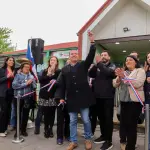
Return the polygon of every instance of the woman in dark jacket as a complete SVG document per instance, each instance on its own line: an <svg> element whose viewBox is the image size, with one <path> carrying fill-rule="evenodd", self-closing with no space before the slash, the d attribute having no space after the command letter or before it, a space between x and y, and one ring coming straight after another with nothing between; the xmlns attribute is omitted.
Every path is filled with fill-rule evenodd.
<svg viewBox="0 0 150 150"><path fill-rule="evenodd" d="M146 60L144 68L146 73L146 79L144 87L145 97L145 103L150 105L150 53L148 53L146 57ZM149 145L150 143L150 137L149 139ZM150 136L150 131L149 133L149 138ZM150 145L149 148L150 150Z"/></svg>
<svg viewBox="0 0 150 150"><path fill-rule="evenodd" d="M41 90L40 91L40 96L39 94L40 99L39 100L39 104L42 108L44 114L44 118L45 132L44 134L45 138L53 137L53 128L55 117L55 112L57 104L56 103L54 99L54 95L56 90L56 86L55 84L49 92L48 93L48 88L50 87L44 88ZM41 86L41 87L47 84L52 80L54 79L56 80L59 75L60 71L58 68L58 61L57 57L53 56L49 59L48 64L49 62L48 68L43 71L42 76L41 75L39 79Z"/></svg>
<svg viewBox="0 0 150 150"><path fill-rule="evenodd" d="M12 98L13 100L13 95L12 82L14 78L14 71L15 61L13 57L7 57L4 62L4 64L2 68L0 68L0 137L5 137L7 133L7 128L9 123L11 108Z"/></svg>

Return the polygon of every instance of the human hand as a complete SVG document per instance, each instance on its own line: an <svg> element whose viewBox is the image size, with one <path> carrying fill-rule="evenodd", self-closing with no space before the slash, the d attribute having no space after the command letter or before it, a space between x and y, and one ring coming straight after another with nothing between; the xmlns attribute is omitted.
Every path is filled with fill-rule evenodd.
<svg viewBox="0 0 150 150"><path fill-rule="evenodd" d="M60 103L64 103L66 101L62 99L61 98Z"/></svg>
<svg viewBox="0 0 150 150"><path fill-rule="evenodd" d="M33 81L34 80L30 79L25 83L28 85L30 85Z"/></svg>
<svg viewBox="0 0 150 150"><path fill-rule="evenodd" d="M94 40L94 34L90 31L88 31L88 36L91 43L92 43L96 42Z"/></svg>
<svg viewBox="0 0 150 150"><path fill-rule="evenodd" d="M9 73L7 76L7 78L13 78L14 77L14 73Z"/></svg>
<svg viewBox="0 0 150 150"><path fill-rule="evenodd" d="M115 71L116 76L118 76L120 78L124 78L125 77L123 68L117 68Z"/></svg>

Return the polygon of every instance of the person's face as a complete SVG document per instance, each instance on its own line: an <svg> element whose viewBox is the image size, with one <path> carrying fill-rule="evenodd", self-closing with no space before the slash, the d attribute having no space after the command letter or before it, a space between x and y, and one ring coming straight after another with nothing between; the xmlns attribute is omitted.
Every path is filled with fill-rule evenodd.
<svg viewBox="0 0 150 150"><path fill-rule="evenodd" d="M50 62L50 66L56 66L57 64L57 59L54 57L51 58L49 64Z"/></svg>
<svg viewBox="0 0 150 150"><path fill-rule="evenodd" d="M138 60L138 54L136 53L132 53L129 55L136 57Z"/></svg>
<svg viewBox="0 0 150 150"><path fill-rule="evenodd" d="M12 67L13 67L14 63L14 59L13 58L9 58L6 63L7 63L7 66Z"/></svg>
<svg viewBox="0 0 150 150"><path fill-rule="evenodd" d="M147 61L150 66L150 52L147 56Z"/></svg>
<svg viewBox="0 0 150 150"><path fill-rule="evenodd" d="M74 50L70 51L70 59L69 57L70 61L71 62L75 62L73 63L77 62L79 57L78 52L77 50Z"/></svg>
<svg viewBox="0 0 150 150"><path fill-rule="evenodd" d="M126 60L126 62L125 62L128 69L129 70L134 70L136 65L136 63L134 59L130 57L127 57Z"/></svg>
<svg viewBox="0 0 150 150"><path fill-rule="evenodd" d="M102 54L101 52L101 58L103 63L106 63L110 61L110 57L107 52L103 52Z"/></svg>
<svg viewBox="0 0 150 150"><path fill-rule="evenodd" d="M22 71L24 74L28 74L30 71L30 65L29 64L25 64L22 70Z"/></svg>
<svg viewBox="0 0 150 150"><path fill-rule="evenodd" d="M57 59L54 57L51 58L49 64L50 62L50 66L56 66L57 64Z"/></svg>

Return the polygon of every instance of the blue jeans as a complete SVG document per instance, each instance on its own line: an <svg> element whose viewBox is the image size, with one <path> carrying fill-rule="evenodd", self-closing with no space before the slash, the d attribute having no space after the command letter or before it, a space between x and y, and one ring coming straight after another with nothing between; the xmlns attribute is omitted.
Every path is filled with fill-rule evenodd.
<svg viewBox="0 0 150 150"><path fill-rule="evenodd" d="M12 104L11 115L10 124L12 127L16 127L16 122L15 109L13 102Z"/></svg>
<svg viewBox="0 0 150 150"><path fill-rule="evenodd" d="M36 117L35 122L35 126L36 128L40 128L42 118L43 114L41 106L38 106L37 116Z"/></svg>
<svg viewBox="0 0 150 150"><path fill-rule="evenodd" d="M91 123L89 117L89 108L84 108L86 109L80 109L81 117L84 124L84 128L85 138L86 140L90 140L91 138L92 133L91 130ZM74 112L71 112L69 113L70 117L70 141L76 143L77 143L77 127L78 113Z"/></svg>

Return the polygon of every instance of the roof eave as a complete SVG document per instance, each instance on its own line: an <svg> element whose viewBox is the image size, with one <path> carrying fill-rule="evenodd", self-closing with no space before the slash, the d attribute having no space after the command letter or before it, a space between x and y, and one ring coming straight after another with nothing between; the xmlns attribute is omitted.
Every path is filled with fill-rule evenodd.
<svg viewBox="0 0 150 150"><path fill-rule="evenodd" d="M98 10L87 22L79 31L77 35L79 36L81 34L93 23L91 22L94 22L97 17L110 5L113 0L107 0Z"/></svg>

